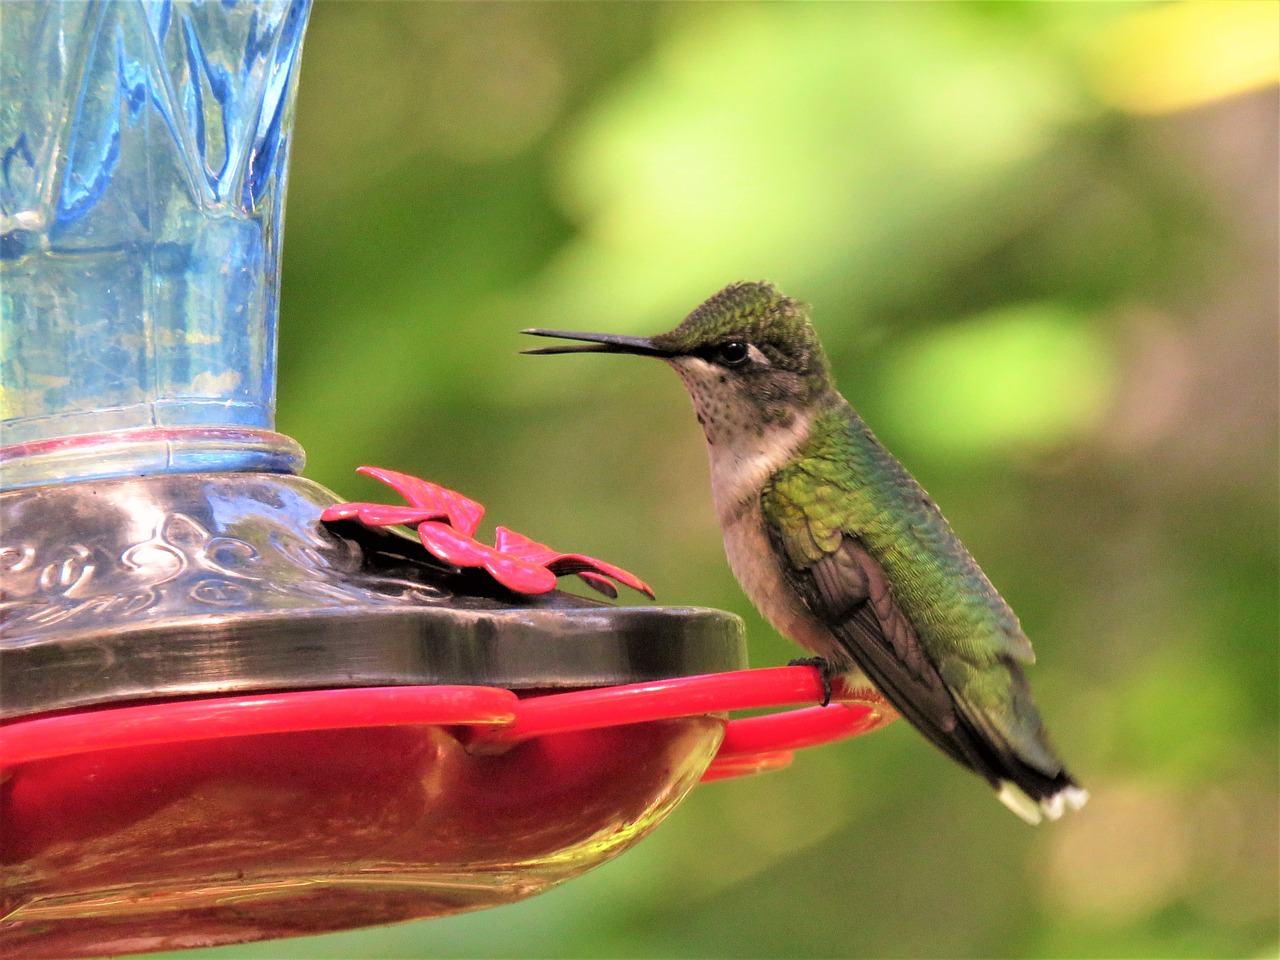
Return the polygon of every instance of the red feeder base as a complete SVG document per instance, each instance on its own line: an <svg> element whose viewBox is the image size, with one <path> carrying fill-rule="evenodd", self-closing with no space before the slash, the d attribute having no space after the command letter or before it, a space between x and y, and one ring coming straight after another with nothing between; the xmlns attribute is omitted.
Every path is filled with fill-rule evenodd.
<svg viewBox="0 0 1280 960"><path fill-rule="evenodd" d="M518 699L511 691L479 687L366 688L186 700L28 718L0 727L0 944L5 955L30 960L209 946L354 928L499 905L525 898L609 859L649 832L699 780L778 766L792 748L871 729L894 715L871 704L834 704L828 708L732 722L727 736L723 710L807 699L817 684L808 668L780 668ZM734 750L712 764L723 737Z"/></svg>

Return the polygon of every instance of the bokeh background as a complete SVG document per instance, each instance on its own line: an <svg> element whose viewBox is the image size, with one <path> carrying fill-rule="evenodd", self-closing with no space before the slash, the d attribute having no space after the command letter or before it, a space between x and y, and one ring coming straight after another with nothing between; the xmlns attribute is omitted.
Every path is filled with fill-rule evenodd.
<svg viewBox="0 0 1280 960"><path fill-rule="evenodd" d="M1058 745L1093 797L1082 814L1032 830L901 723L861 739L804 753L787 772L700 787L648 841L589 875L512 908L364 932L207 951L205 959L319 957L1257 957L1277 954L1279 518L1277 514L1277 68L1280 4L1219 1L1187 4L317 3L305 45L285 242L278 426L307 447L310 476L356 500L382 494L352 470L369 462L425 476L484 501L492 518L547 542L605 557L645 576L664 603L722 607L745 617L754 665L779 664L795 654L751 609L726 568L711 507L702 441L677 378L660 365L629 358L520 358L522 326L658 333L730 280L767 278L810 304L846 395L933 495L1020 616L1041 657L1031 676Z"/></svg>

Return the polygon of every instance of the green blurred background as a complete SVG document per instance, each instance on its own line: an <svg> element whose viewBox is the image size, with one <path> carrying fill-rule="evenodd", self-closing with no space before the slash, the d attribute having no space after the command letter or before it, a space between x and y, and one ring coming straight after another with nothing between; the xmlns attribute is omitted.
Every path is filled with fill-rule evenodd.
<svg viewBox="0 0 1280 960"><path fill-rule="evenodd" d="M745 617L754 665L779 664L796 653L753 612L727 571L710 503L702 441L677 378L659 365L626 358L520 358L522 326L658 333L730 280L767 278L810 303L845 394L933 495L1020 616L1041 657L1031 676L1051 730L1093 799L1081 814L1032 830L904 725L800 755L789 771L700 787L650 839L594 873L511 908L350 934L207 951L201 957L1075 957L1276 956L1278 852L1277 179L1277 3L1137 4L439 4L318 2L306 41L288 206L282 305L278 426L307 447L309 476L357 500L384 494L352 470L367 462L422 475L484 501L491 517L548 543L608 558L647 578L664 604L718 606Z"/></svg>

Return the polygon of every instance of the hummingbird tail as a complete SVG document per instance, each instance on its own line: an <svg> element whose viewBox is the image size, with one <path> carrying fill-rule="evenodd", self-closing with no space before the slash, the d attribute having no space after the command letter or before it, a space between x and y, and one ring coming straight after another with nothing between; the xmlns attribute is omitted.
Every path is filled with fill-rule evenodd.
<svg viewBox="0 0 1280 960"><path fill-rule="evenodd" d="M957 713L955 726L950 732L951 743L958 748L959 760L990 783L1005 806L1030 824L1038 824L1044 819L1057 820L1068 810L1079 810L1088 799L1088 794L1064 767L1050 741L1032 697L1029 683L1021 667L1011 656L1000 656L991 667L1003 671L1008 680L1007 703L986 703L958 689L950 691Z"/></svg>
<svg viewBox="0 0 1280 960"><path fill-rule="evenodd" d="M956 712L952 723L941 722L917 709L914 703L903 703L899 710L928 739L959 763L987 781L1005 806L1029 824L1035 825L1045 820L1057 820L1068 810L1079 810L1090 796L1061 765L1041 730L1032 742L1013 743L1007 731L991 721L990 715L967 699L951 691ZM1016 679L1025 685L1025 679L1016 665L1010 665ZM1035 709L1029 702L1023 706L1024 714Z"/></svg>
<svg viewBox="0 0 1280 960"><path fill-rule="evenodd" d="M962 764L985 779L997 792L998 799L1020 818L1033 825L1046 820L1057 820L1068 810L1079 810L1088 799L1088 794L1062 765L1045 732L1023 671L1010 657L997 658L1007 672L1011 683L1011 709L1002 710L986 707L957 690L950 691L956 710L956 724L943 735L945 743L925 733Z"/></svg>
<svg viewBox="0 0 1280 960"><path fill-rule="evenodd" d="M1013 781L1005 780L1000 782L998 798L1006 807L1026 822L1033 825L1039 824L1043 819L1058 820L1067 809L1075 811L1081 809L1088 800L1089 795L1087 791L1075 785L1066 786L1056 792L1038 800L1034 799Z"/></svg>

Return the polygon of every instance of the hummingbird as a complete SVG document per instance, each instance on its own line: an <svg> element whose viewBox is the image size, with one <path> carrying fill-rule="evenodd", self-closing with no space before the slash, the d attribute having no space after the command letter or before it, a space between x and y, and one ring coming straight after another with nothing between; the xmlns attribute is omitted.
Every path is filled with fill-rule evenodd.
<svg viewBox="0 0 1280 960"><path fill-rule="evenodd" d="M836 388L831 367L803 304L764 281L731 284L705 301L672 330L651 338L530 328L523 333L580 342L525 350L527 354L614 353L658 358L674 368L686 387L706 440L713 496L729 564L747 596L776 630L817 656L804 660L822 668L825 688L838 675L851 690L871 686L938 749L988 782L1005 806L1032 824L1082 806L1088 795L1064 767L1045 730L1023 669L1035 656L1016 616L969 554L927 492L885 448Z"/></svg>

